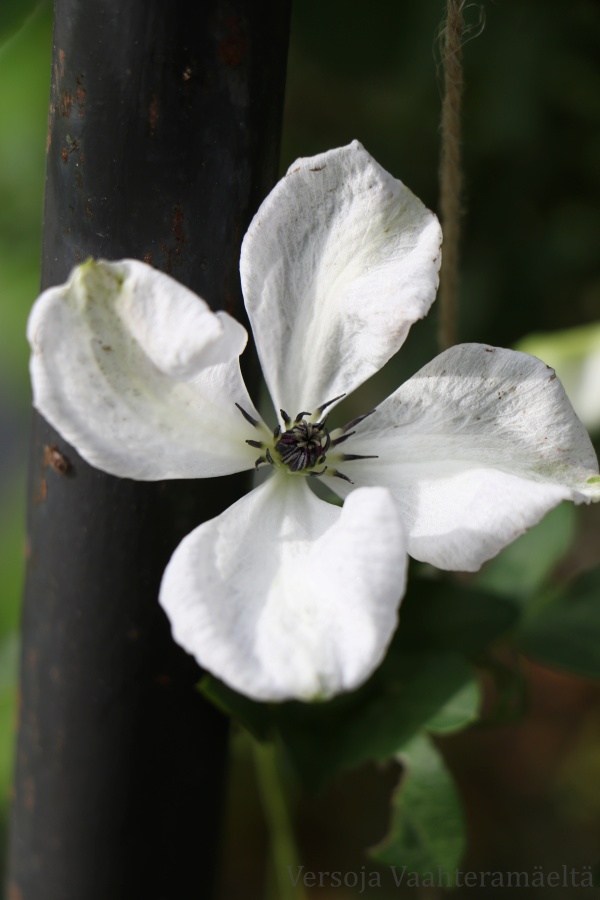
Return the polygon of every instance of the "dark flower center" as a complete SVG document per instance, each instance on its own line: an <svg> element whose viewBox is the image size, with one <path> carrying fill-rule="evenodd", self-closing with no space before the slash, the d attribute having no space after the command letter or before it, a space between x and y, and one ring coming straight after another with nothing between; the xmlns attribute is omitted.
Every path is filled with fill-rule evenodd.
<svg viewBox="0 0 600 900"><path fill-rule="evenodd" d="M261 451L261 455L255 461L256 470L263 464L268 464L278 469L285 465L291 472L316 477L325 475L339 478L352 483L351 479L339 470L325 464L327 452L332 448L331 456L334 463L345 461L376 458L376 456L369 456L339 452L336 447L344 442L355 433L351 429L372 413L374 410L354 419L345 426L334 430L333 437L325 426L328 414L318 421L305 420L313 415L306 411L300 412L293 421L282 408L280 414L286 430L282 433L279 424L275 429L271 439L246 439L247 444ZM267 430L253 416L236 403L241 414L253 428ZM321 416L326 408L338 400L342 399L343 394L320 406L315 415ZM320 469L314 468L323 465Z"/></svg>
<svg viewBox="0 0 600 900"><path fill-rule="evenodd" d="M294 423L293 427L286 431L280 436L275 445L275 449L280 456L282 462L289 467L292 472L297 472L324 462L331 443L331 439L328 431L322 422L308 422L303 419Z"/></svg>

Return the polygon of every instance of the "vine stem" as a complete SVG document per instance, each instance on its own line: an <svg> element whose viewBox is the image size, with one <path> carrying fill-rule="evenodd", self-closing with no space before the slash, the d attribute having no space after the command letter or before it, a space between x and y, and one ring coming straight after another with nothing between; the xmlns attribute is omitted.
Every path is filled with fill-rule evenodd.
<svg viewBox="0 0 600 900"><path fill-rule="evenodd" d="M277 758L277 749L274 743L261 743L251 738L258 787L269 836L269 846L274 882L268 895L279 900L308 900L301 877L294 883L291 875L299 872L299 856L287 800L284 791Z"/></svg>
<svg viewBox="0 0 600 900"><path fill-rule="evenodd" d="M447 13L441 36L444 85L441 120L440 197L440 210L444 238L439 297L439 333L438 338L440 350L446 349L457 341L458 283L462 177L461 166L461 111L463 87L462 56L463 14L464 0L447 0Z"/></svg>

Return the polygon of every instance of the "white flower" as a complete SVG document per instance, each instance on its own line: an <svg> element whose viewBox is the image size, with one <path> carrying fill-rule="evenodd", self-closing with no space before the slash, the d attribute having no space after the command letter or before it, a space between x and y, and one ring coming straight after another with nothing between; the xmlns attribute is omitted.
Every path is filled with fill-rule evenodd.
<svg viewBox="0 0 600 900"><path fill-rule="evenodd" d="M516 352L475 345L456 346L435 359L367 417L334 430L326 417L339 399L370 377L400 348L413 322L427 313L436 292L441 238L438 221L402 184L391 177L357 143L296 163L263 203L244 239L241 258L242 287L264 374L276 410L282 410L275 434L262 422L243 385L238 360L248 336L227 313L212 313L204 302L170 278L136 261L87 263L75 270L68 284L45 291L34 308L29 325L35 405L88 462L115 475L145 480L217 476L253 468L258 458L272 476L216 518L199 526L180 544L165 572L160 599L170 618L176 640L205 667L237 690L261 700L326 697L358 686L379 665L395 628L406 575L406 553L444 568L474 570L565 498L582 501L597 467L593 448L551 370L538 360ZM320 475L346 500L342 508L319 499L309 488L310 476Z"/></svg>

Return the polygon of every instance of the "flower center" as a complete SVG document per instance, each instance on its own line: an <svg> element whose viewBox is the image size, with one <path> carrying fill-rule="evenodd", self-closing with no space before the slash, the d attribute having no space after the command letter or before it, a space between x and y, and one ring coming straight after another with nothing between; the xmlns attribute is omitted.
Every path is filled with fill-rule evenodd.
<svg viewBox="0 0 600 900"><path fill-rule="evenodd" d="M330 435L323 422L316 422L305 421L303 413L300 421L296 420L292 428L286 431L280 436L275 445L275 450L284 465L288 466L292 472L296 472L313 467L325 462L327 452L331 443Z"/></svg>
<svg viewBox="0 0 600 900"><path fill-rule="evenodd" d="M279 410L286 430L282 432L281 426L277 426L269 440L247 439L246 443L262 452L255 463L257 469L262 464L268 464L278 469L286 468L292 474L298 473L309 476L320 476L324 475L341 478L352 483L350 479L336 468L325 465L328 452L351 437L355 432L350 430L373 412L373 410L355 419L331 433L325 426L328 415L316 421L316 416L321 416L326 408L341 398L340 396L320 406L314 415L306 411L300 412L293 421L284 410ZM333 462L376 458L376 456L341 453L337 451L331 454ZM254 427L266 431L266 427L236 403L242 415Z"/></svg>

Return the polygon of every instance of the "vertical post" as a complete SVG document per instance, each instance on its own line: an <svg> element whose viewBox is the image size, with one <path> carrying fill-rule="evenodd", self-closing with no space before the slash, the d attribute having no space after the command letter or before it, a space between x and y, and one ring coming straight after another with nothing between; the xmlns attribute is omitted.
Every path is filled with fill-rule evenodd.
<svg viewBox="0 0 600 900"><path fill-rule="evenodd" d="M31 448L20 716L10 850L9 900L166 900L210 897L225 757L226 723L194 690L200 670L173 642L156 598L163 569L180 539L201 521L217 514L243 491L242 477L201 482L138 483L109 476L90 467L40 416L35 416ZM238 273L240 243L250 218L276 179L289 23L288 0L56 0L43 251L42 288L64 281L74 265L88 257L144 259L198 292L215 308L223 308L243 319Z"/></svg>

